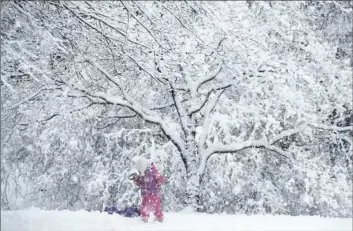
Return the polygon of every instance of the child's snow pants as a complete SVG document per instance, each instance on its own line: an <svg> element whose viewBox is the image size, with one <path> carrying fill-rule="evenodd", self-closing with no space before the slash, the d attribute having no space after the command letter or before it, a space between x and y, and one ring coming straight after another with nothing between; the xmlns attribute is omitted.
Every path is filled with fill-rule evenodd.
<svg viewBox="0 0 353 231"><path fill-rule="evenodd" d="M142 200L141 211L140 209L142 220L146 222L147 222L149 217L149 212L153 212L155 217L157 221L162 222L163 220L163 214L161 208L161 195L157 195L153 194L151 195L145 195Z"/></svg>

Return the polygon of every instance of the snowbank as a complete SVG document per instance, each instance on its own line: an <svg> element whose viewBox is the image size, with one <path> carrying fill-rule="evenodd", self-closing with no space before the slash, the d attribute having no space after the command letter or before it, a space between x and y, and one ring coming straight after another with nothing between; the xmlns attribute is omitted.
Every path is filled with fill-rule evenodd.
<svg viewBox="0 0 353 231"><path fill-rule="evenodd" d="M201 231L215 230L219 231L224 230L273 230L271 231L280 230L301 230L306 231L311 230L315 231L324 230L348 231L352 230L352 223L350 218L332 218L310 217L271 216L269 215L264 216L256 215L252 216L238 215L227 215L221 214L217 215L189 213L165 213L165 222L161 223L143 223L139 218L125 218L118 215L110 215L105 213L81 211L48 211L32 208L31 209L18 211L1 211L1 231L37 231L41 230L60 231L138 231L148 230L153 231Z"/></svg>

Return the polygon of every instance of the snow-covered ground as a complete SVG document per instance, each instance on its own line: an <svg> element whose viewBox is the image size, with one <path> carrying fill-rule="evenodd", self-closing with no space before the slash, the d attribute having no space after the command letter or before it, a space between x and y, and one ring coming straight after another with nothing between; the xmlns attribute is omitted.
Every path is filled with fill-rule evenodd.
<svg viewBox="0 0 353 231"><path fill-rule="evenodd" d="M81 211L47 211L34 208L18 211L1 211L1 231L8 231L82 231L141 231L145 230L164 231L169 231L173 230L178 231L235 230L292 230L301 230L306 231L310 230L317 231L322 230L339 231L343 230L352 231L352 220L349 218L332 218L310 217L272 216L268 215L264 216L256 215L252 216L238 215L226 215L222 214L218 215L189 213L165 213L165 222L161 223L152 222L150 223L143 223L139 218L125 218L118 215L110 215L105 213Z"/></svg>

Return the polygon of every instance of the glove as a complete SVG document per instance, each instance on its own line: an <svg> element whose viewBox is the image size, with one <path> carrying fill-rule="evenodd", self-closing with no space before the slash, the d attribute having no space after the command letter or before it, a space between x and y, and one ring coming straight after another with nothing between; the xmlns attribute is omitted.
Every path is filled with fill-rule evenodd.
<svg viewBox="0 0 353 231"><path fill-rule="evenodd" d="M132 175L129 175L128 179L131 180L136 180L134 179L138 178L138 174L134 173L130 174Z"/></svg>

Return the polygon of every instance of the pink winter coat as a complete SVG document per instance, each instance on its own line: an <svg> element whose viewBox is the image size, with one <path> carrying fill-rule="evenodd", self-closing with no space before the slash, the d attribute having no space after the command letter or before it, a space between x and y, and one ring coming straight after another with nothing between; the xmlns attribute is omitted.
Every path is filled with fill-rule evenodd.
<svg viewBox="0 0 353 231"><path fill-rule="evenodd" d="M160 193L161 184L165 183L164 182L164 178L159 174L159 172L154 164L152 163L150 167L149 167L145 170L144 175L139 176L134 179L135 184L141 188L141 191L142 197L155 195L159 195Z"/></svg>

